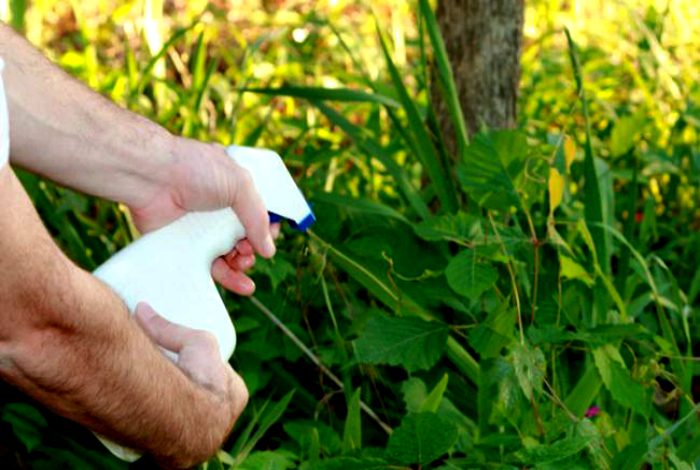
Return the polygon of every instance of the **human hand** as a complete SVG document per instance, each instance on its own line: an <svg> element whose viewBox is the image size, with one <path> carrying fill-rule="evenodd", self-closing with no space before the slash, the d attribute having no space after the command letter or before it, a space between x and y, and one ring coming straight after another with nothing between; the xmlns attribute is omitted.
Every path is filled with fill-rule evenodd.
<svg viewBox="0 0 700 470"><path fill-rule="evenodd" d="M149 337L161 348L178 354L176 366L195 383L214 395L217 406L212 415L212 421L207 424L209 436L214 436L213 442L204 442L200 451L193 456L182 456L175 460L171 457L166 461L161 463L169 467L179 468L188 467L207 459L220 448L248 402L248 391L241 377L225 362L221 360L218 344L214 335L206 331L191 329L171 322L160 316L147 304L142 302L136 306L135 319Z"/></svg>
<svg viewBox="0 0 700 470"><path fill-rule="evenodd" d="M171 157L162 174L153 178L153 184L139 200L129 206L136 227L143 232L155 230L180 217L189 211L218 209L231 206L246 229L247 239L240 241L231 252L215 261L212 267L212 277L226 288L240 295L251 295L255 289L255 284L244 272L254 265L256 252L267 258L272 257L275 252L274 239L279 232L279 224L270 224L267 212L247 170L238 165L226 155L222 146L171 136L167 144Z"/></svg>

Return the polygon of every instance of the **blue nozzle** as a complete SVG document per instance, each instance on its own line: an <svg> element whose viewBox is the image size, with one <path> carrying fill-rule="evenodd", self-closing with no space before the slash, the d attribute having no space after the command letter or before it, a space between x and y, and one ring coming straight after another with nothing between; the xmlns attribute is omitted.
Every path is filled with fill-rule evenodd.
<svg viewBox="0 0 700 470"><path fill-rule="evenodd" d="M292 228L302 232L305 232L316 220L315 216L309 208L309 213L299 222L289 219L287 219L277 214L268 211L270 223L274 223L279 222L283 220L287 220Z"/></svg>

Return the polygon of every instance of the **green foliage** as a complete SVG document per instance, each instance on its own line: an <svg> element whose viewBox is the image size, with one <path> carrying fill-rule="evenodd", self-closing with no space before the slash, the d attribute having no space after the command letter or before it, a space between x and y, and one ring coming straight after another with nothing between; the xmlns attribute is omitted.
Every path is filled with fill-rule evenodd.
<svg viewBox="0 0 700 470"><path fill-rule="evenodd" d="M501 131L492 133L481 133L476 136L472 144L468 147L462 163L458 168L458 175L460 183L471 198L481 206L487 209L506 211L512 206L519 208L525 208L522 199L522 185L527 155L527 147L524 135L508 131Z"/></svg>
<svg viewBox="0 0 700 470"><path fill-rule="evenodd" d="M358 361L373 364L385 364L402 366L410 372L432 367L445 351L448 329L447 325L439 322L430 322L417 318L390 318L383 316L370 318L355 344Z"/></svg>
<svg viewBox="0 0 700 470"><path fill-rule="evenodd" d="M445 271L445 275L449 285L455 292L473 300L478 299L481 294L495 284L498 278L498 273L494 267L489 263L479 262L477 255L477 251L472 249L464 249L450 261Z"/></svg>
<svg viewBox="0 0 700 470"><path fill-rule="evenodd" d="M685 468L700 463L697 382L698 306L700 302L700 189L700 86L695 78L700 55L689 39L697 10L692 0L677 0L661 11L651 1L608 2L602 18L596 2L528 1L518 129L466 133L453 75L430 3L376 2L374 11L340 0L335 7L303 4L253 13L254 6L176 5L161 20L162 48L150 51L142 42L140 4L127 2L103 22L93 21L89 2L11 3L13 18L21 13L27 35L65 68L116 101L159 122L173 132L200 139L265 146L278 150L312 201L319 223L306 236L284 229L275 261L259 260L254 272L258 292L254 301L225 296L240 337L232 363L251 389L251 401L228 443L207 468L277 469L498 468ZM80 266L91 270L135 236L128 214L119 206L73 193L22 171L19 176L56 241ZM10 396L1 403L3 432L16 438L11 450L29 467L126 468L98 445L91 435L22 397ZM458 144L452 155L436 122L438 111L450 117ZM429 86L436 86L448 109L437 110ZM76 18L76 25L58 23L56 18Z"/></svg>
<svg viewBox="0 0 700 470"><path fill-rule="evenodd" d="M431 412L424 412L416 414L409 414L402 420L401 424L392 434L387 447L387 455L396 462L407 465L416 463L421 464L431 463L444 454L454 445L457 439L457 428L448 421Z"/></svg>

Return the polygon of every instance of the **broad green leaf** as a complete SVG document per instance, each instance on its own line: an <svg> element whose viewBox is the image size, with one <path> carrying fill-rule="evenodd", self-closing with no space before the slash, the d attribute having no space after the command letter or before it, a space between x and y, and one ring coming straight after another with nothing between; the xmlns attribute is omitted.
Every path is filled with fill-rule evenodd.
<svg viewBox="0 0 700 470"><path fill-rule="evenodd" d="M448 327L444 323L433 321L427 321L412 317L397 317L375 316L369 320L363 332L355 343L357 356L360 362L375 364L386 364L403 367L410 372L432 367L444 353L448 334Z"/></svg>
<svg viewBox="0 0 700 470"><path fill-rule="evenodd" d="M383 459L376 457L337 457L319 462L312 470L390 470L395 468Z"/></svg>
<svg viewBox="0 0 700 470"><path fill-rule="evenodd" d="M467 241L471 241L478 237L483 236L481 221L477 216L461 211L454 214L449 214L432 217L423 221L414 227L417 235L425 240L432 241L438 241L442 240L462 242Z"/></svg>
<svg viewBox="0 0 700 470"><path fill-rule="evenodd" d="M610 141L610 151L612 156L615 157L621 156L625 154L634 147L636 138L642 127L643 122L638 117L632 116L624 116L616 122L611 134Z"/></svg>
<svg viewBox="0 0 700 470"><path fill-rule="evenodd" d="M361 389L358 388L352 395L348 402L348 410L345 423L342 442L342 449L343 453L351 452L362 448L362 427L361 420L360 397Z"/></svg>
<svg viewBox="0 0 700 470"><path fill-rule="evenodd" d="M469 337L469 344L484 358L490 358L498 356L502 348L508 346L514 339L514 326L516 318L515 310L509 307L506 301L499 307L492 310L485 322L479 325L470 332Z"/></svg>
<svg viewBox="0 0 700 470"><path fill-rule="evenodd" d="M525 463L530 464L545 464L559 461L569 457L574 456L584 451L593 439L593 436L585 436L577 435L563 438L553 443L545 444L529 448L524 448L516 453L516 457Z"/></svg>
<svg viewBox="0 0 700 470"><path fill-rule="evenodd" d="M313 440L317 439L321 452L326 455L334 455L340 452L342 446L340 437L336 431L328 425L321 421L314 421L309 420L305 421L291 421L284 423L283 428L290 438L294 440L299 444L299 448L303 451L310 448Z"/></svg>
<svg viewBox="0 0 700 470"><path fill-rule="evenodd" d="M293 265L282 257L278 256L271 259L258 259L255 266L255 270L268 276L272 285L272 289L274 292L282 282L289 277L294 275L296 271Z"/></svg>
<svg viewBox="0 0 700 470"><path fill-rule="evenodd" d="M416 377L411 377L402 384L401 388L407 412L412 413L416 413L420 411L428 394L426 385L422 380Z"/></svg>
<svg viewBox="0 0 700 470"><path fill-rule="evenodd" d="M648 417L650 413L651 396L643 386L632 378L618 350L611 343L594 349L592 351L595 363L601 378L606 387L616 401L622 405L629 408L643 416Z"/></svg>
<svg viewBox="0 0 700 470"><path fill-rule="evenodd" d="M588 457L594 468L601 469L610 469L610 451L607 448L600 429L603 426L598 426L589 419L582 419L574 425L574 435L589 438L591 438L587 446L587 451Z"/></svg>
<svg viewBox="0 0 700 470"><path fill-rule="evenodd" d="M284 470L296 468L296 464L293 457L289 452L279 451L258 451L250 454L237 468L241 470Z"/></svg>
<svg viewBox="0 0 700 470"><path fill-rule="evenodd" d="M400 426L393 431L387 447L387 456L404 465L417 464L427 464L435 460L449 451L457 440L457 428L450 422L431 412L424 412L416 414L410 414L404 418Z"/></svg>
<svg viewBox="0 0 700 470"><path fill-rule="evenodd" d="M570 258L562 254L559 254L560 268L560 273L563 278L570 279L580 280L591 288L594 283L593 277L579 264Z"/></svg>
<svg viewBox="0 0 700 470"><path fill-rule="evenodd" d="M437 412L438 409L441 403L446 389L448 384L449 376L446 372L440 381L430 393L426 398L421 407L420 412Z"/></svg>
<svg viewBox="0 0 700 470"><path fill-rule="evenodd" d="M319 237L314 232L310 231L310 235L326 249L337 265L376 296L379 301L394 311L403 311L424 319L432 320L434 316L414 301L403 291L400 298L394 289L365 266L352 259L344 253ZM449 360L467 377L474 383L477 383L479 375L479 364L471 354L454 338L450 336L447 341L447 351Z"/></svg>
<svg viewBox="0 0 700 470"><path fill-rule="evenodd" d="M445 273L449 286L456 292L472 300L478 299L484 292L495 284L498 278L498 273L490 264L479 262L476 251L471 249L463 249L460 253L451 260L446 268Z"/></svg>
<svg viewBox="0 0 700 470"><path fill-rule="evenodd" d="M518 382L525 396L531 401L536 398L534 394L541 394L546 371L546 361L544 355L540 349L532 347L527 344L517 344L513 349L510 355Z"/></svg>
<svg viewBox="0 0 700 470"><path fill-rule="evenodd" d="M506 211L512 207L521 208L525 206L519 193L520 179L524 169L528 150L526 138L523 134L514 131L479 132L467 149L458 169L458 178L462 186L472 199L484 208Z"/></svg>
<svg viewBox="0 0 700 470"><path fill-rule="evenodd" d="M23 403L10 403L2 407L2 420L10 424L14 434L25 447L30 452L38 446L42 441L42 435L48 424L46 420L38 410L30 405Z"/></svg>

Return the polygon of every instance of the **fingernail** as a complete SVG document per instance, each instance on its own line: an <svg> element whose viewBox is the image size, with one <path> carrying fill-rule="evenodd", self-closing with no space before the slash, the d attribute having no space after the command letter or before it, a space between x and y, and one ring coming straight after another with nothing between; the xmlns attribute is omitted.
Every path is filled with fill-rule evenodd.
<svg viewBox="0 0 700 470"><path fill-rule="evenodd" d="M264 244L265 256L270 257L274 256L276 249L274 242L270 234L268 234L265 240Z"/></svg>

